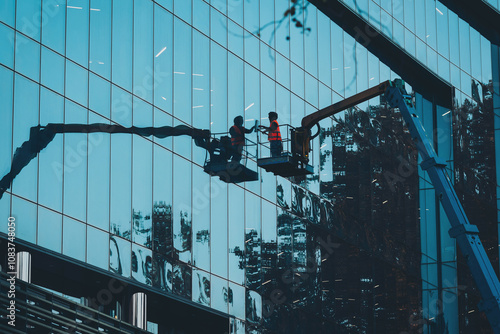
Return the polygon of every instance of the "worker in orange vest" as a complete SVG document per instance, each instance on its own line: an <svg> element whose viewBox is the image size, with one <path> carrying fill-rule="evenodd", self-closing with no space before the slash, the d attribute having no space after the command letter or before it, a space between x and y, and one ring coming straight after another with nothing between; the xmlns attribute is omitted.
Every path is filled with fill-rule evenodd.
<svg viewBox="0 0 500 334"><path fill-rule="evenodd" d="M278 115L275 111L271 111L268 115L270 123L270 126L268 127L261 125L259 127L263 133L268 133L268 139L270 143L271 157L277 157L281 156L281 153L283 148L281 135L279 125L277 121Z"/></svg>
<svg viewBox="0 0 500 334"><path fill-rule="evenodd" d="M245 144L245 134L253 132L256 127L256 123L251 129L246 129L243 125L243 116L238 116L234 118L234 124L229 130L231 137L231 145L233 150L232 157L231 161L239 163L241 159L242 153L243 148Z"/></svg>

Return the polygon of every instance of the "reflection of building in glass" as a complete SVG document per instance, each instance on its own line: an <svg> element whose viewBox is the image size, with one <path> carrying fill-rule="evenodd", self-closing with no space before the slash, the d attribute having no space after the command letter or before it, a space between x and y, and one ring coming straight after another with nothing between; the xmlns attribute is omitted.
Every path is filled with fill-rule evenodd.
<svg viewBox="0 0 500 334"><path fill-rule="evenodd" d="M307 177L283 178L259 170L259 181L230 184L204 173L205 151L188 137L157 138L127 134L79 133L59 135L26 166L0 200L0 238L7 240L7 217L16 217L19 248L33 253L33 278L39 284L81 300L106 321L132 322L128 317L133 292L144 292L148 297L148 319L155 332L203 333L208 328L233 333L489 333L490 329L476 305L480 298L454 240L447 235L448 223L426 173L417 167L416 149L398 113L377 97L321 122L318 137L312 139L310 161L316 173ZM9 172L9 159L29 136L30 127L50 123L84 124L99 123L141 127L182 126L210 130L216 138L226 135L234 117L241 115L248 129L257 121L266 124L269 110L278 112L280 125L300 126L301 118L390 78L402 77L412 89L417 111L439 155L447 161L449 174L472 224L477 225L488 256L498 273L497 154L499 97L498 42L468 18L468 12L454 12L449 1L286 1L282 0L172 1L129 0L70 3L13 0L0 3L0 71L2 114L0 125L0 177ZM246 147L265 156L269 150L262 146ZM103 306L103 290L112 294L111 302ZM249 158L246 167L257 171L256 162ZM246 137L256 142L255 132Z"/></svg>

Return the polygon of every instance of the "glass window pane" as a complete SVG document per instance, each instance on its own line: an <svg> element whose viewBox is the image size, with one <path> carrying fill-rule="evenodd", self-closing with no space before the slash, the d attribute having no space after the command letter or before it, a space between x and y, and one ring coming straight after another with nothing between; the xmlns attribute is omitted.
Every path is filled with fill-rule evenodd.
<svg viewBox="0 0 500 334"><path fill-rule="evenodd" d="M193 31L193 74L192 78L193 92L193 107L192 105L193 120L192 124L194 128L205 129L210 129L210 77L209 73L210 69L210 59L205 55L209 54L210 40L200 33ZM193 159L196 163L203 165L206 155L206 151L193 144Z"/></svg>
<svg viewBox="0 0 500 334"><path fill-rule="evenodd" d="M229 282L229 295L233 297L229 299L229 314L230 314L240 319L245 319L245 289L243 286L239 285ZM245 333L244 328L240 333Z"/></svg>
<svg viewBox="0 0 500 334"><path fill-rule="evenodd" d="M270 77L274 79L275 75L275 63L276 55L274 50L270 48L267 44L266 44L262 42L260 44L260 61L261 71Z"/></svg>
<svg viewBox="0 0 500 334"><path fill-rule="evenodd" d="M191 24L191 17L192 7L191 0L174 0L174 4L173 6L175 15L176 15L189 24Z"/></svg>
<svg viewBox="0 0 500 334"><path fill-rule="evenodd" d="M160 110L155 108L154 111L154 127L168 126L172 126L172 116ZM166 148L171 149L172 149L173 137L159 138L155 137L154 136L153 141Z"/></svg>
<svg viewBox="0 0 500 334"><path fill-rule="evenodd" d="M113 85L112 90L111 119L115 122L127 127L132 126L132 95L128 92L118 87Z"/></svg>
<svg viewBox="0 0 500 334"><path fill-rule="evenodd" d="M228 131L227 110L227 102L228 98L227 94L228 90L227 55L227 51L216 44L212 42L211 47L211 88L210 86L211 94L211 131L215 133Z"/></svg>
<svg viewBox="0 0 500 334"><path fill-rule="evenodd" d="M0 113L0 175L2 177L10 171L12 154L12 135L13 127L12 129L13 105L13 71L0 66L0 81L6 84L0 91L0 101L2 101L4 111ZM2 197L1 203L7 201ZM10 199L9 201L9 209L10 207ZM11 189L7 190L11 192ZM6 197L5 193L4 197Z"/></svg>
<svg viewBox="0 0 500 334"><path fill-rule="evenodd" d="M291 24L290 29L290 41L289 39L290 46L290 60L292 61L302 68L304 67L304 34L303 28L297 27L293 24ZM304 17L303 12L299 11L293 16L299 21L304 22Z"/></svg>
<svg viewBox="0 0 500 334"><path fill-rule="evenodd" d="M109 243L110 250L109 251L109 268L111 272L121 275L125 277L130 277L131 273L131 243L128 241L118 237L114 236L110 236Z"/></svg>
<svg viewBox="0 0 500 334"><path fill-rule="evenodd" d="M244 190L240 187L233 184L228 185L228 205L229 213L228 236L228 264L229 268L228 277L230 280L239 284L244 284L244 267L245 259L244 255L245 245L245 228L244 211L240 209L244 207Z"/></svg>
<svg viewBox="0 0 500 334"><path fill-rule="evenodd" d="M113 24L112 31L112 77L114 83L132 92L132 63L133 39L129 37L133 35L133 0L113 1L113 16L112 20Z"/></svg>
<svg viewBox="0 0 500 334"><path fill-rule="evenodd" d="M173 59L173 19L172 14L157 6L155 6L154 35L154 103L155 107L159 108L173 115L172 81L173 81L172 73Z"/></svg>
<svg viewBox="0 0 500 334"><path fill-rule="evenodd" d="M459 32L460 44L459 42L460 50L460 67L464 72L470 73L471 66L470 45L470 28L468 24L463 20L459 19Z"/></svg>
<svg viewBox="0 0 500 334"><path fill-rule="evenodd" d="M41 80L41 84L46 86L51 89L61 94L64 94L64 80L65 62L63 57L56 53L51 51L43 46L41 55L42 59Z"/></svg>
<svg viewBox="0 0 500 334"><path fill-rule="evenodd" d="M228 313L228 282L214 275L211 275L211 307L224 313Z"/></svg>
<svg viewBox="0 0 500 334"><path fill-rule="evenodd" d="M110 150L110 134L102 133L92 133L88 135L88 186L88 206L87 210L88 214L87 223L109 232L110 174L110 161L111 157ZM91 112L89 115L89 123L102 123L107 124L110 122L102 117Z"/></svg>
<svg viewBox="0 0 500 334"><path fill-rule="evenodd" d="M425 0L426 8L426 43L433 48L436 49L436 43L437 39L436 32L436 1L432 0Z"/></svg>
<svg viewBox="0 0 500 334"><path fill-rule="evenodd" d="M210 275L209 273L199 270L193 268L192 279L192 300L195 302L209 307L210 305L211 292Z"/></svg>
<svg viewBox="0 0 500 334"><path fill-rule="evenodd" d="M1 199L0 200L0 215L6 219L11 216L11 209L10 211L11 203L11 195L8 193L4 193ZM8 233L8 224L6 223L4 224L0 224L0 232L2 232L6 234Z"/></svg>
<svg viewBox="0 0 500 334"><path fill-rule="evenodd" d="M405 28L405 41L404 43L406 51L412 55L413 56L415 56L416 40L415 36L412 32Z"/></svg>
<svg viewBox="0 0 500 334"><path fill-rule="evenodd" d="M88 98L88 71L69 60L66 60L66 87L65 94L66 92L66 97L84 106L87 106Z"/></svg>
<svg viewBox="0 0 500 334"><path fill-rule="evenodd" d="M170 11L171 13L173 10L173 0L155 0L155 2L159 4L163 7Z"/></svg>
<svg viewBox="0 0 500 334"><path fill-rule="evenodd" d="M152 215L153 233L153 250L163 256L172 257L173 239L172 208L172 156L171 152L164 149L154 144L154 173L153 196L153 211ZM167 272L162 269L162 275Z"/></svg>
<svg viewBox="0 0 500 334"><path fill-rule="evenodd" d="M261 212L260 199L256 196L247 192L245 195L245 248L246 262L245 260L246 268L246 285L248 289L256 289L260 286L261 282L260 276L261 272L260 257L261 259Z"/></svg>
<svg viewBox="0 0 500 334"><path fill-rule="evenodd" d="M481 36L481 55L482 61L481 59L482 69L482 83L486 83L493 79L492 78L492 52L491 50L492 46L489 40Z"/></svg>
<svg viewBox="0 0 500 334"><path fill-rule="evenodd" d="M111 0L91 0L90 7L90 51L89 68L96 73L110 80L111 68L111 10L112 4Z"/></svg>
<svg viewBox="0 0 500 334"><path fill-rule="evenodd" d="M330 87L332 83L331 82L332 73L331 66L331 46L330 48L331 38L330 19L324 15L319 14L318 17L318 63L319 69L318 78L325 84Z"/></svg>
<svg viewBox="0 0 500 334"><path fill-rule="evenodd" d="M42 43L63 55L65 54L66 30L66 7L64 6L64 2L58 1L42 1L43 10L42 15L43 28L42 31Z"/></svg>
<svg viewBox="0 0 500 334"><path fill-rule="evenodd" d="M304 37L304 56L305 70L315 77L318 77L318 29L317 22L318 10L314 6L309 6L307 10L307 20L305 23L305 27L306 31L303 31Z"/></svg>
<svg viewBox="0 0 500 334"><path fill-rule="evenodd" d="M437 51L446 58L449 58L449 37L448 26L449 28L448 19L448 9L437 1L436 0L436 5L435 12L436 10L437 29L438 33L437 38Z"/></svg>
<svg viewBox="0 0 500 334"><path fill-rule="evenodd" d="M256 33L258 31L259 27L259 1L251 1L244 3L244 28L250 32L252 33Z"/></svg>
<svg viewBox="0 0 500 334"><path fill-rule="evenodd" d="M139 97L152 103L153 88L154 84L153 61L153 6L151 0L134 0L134 42L133 65L133 93Z"/></svg>
<svg viewBox="0 0 500 334"><path fill-rule="evenodd" d="M210 201L211 197L210 186L210 176L200 168L194 166L193 171L193 190L192 197L193 208L192 212L193 218L192 226L193 230L193 265L204 270L210 271ZM193 282L193 301L194 299L194 292L195 286ZM207 297L211 297L209 293Z"/></svg>
<svg viewBox="0 0 500 334"><path fill-rule="evenodd" d="M30 37L35 40L40 41L41 14L41 0L34 0L32 1L17 1L16 16L16 30Z"/></svg>
<svg viewBox="0 0 500 334"><path fill-rule="evenodd" d="M228 17L230 18L241 26L243 25L243 1L237 0L228 0Z"/></svg>
<svg viewBox="0 0 500 334"><path fill-rule="evenodd" d="M471 28L470 31L470 41L471 63L471 75L478 80L481 80L481 38L480 34L476 30Z"/></svg>
<svg viewBox="0 0 500 334"><path fill-rule="evenodd" d="M86 234L86 225L82 223L67 217L63 217L63 254L72 257L81 261L85 261L85 253L87 237Z"/></svg>
<svg viewBox="0 0 500 334"><path fill-rule="evenodd" d="M152 142L139 136L133 136L133 152L132 199L133 228L132 241L141 245L151 248L152 236L151 237L152 227L152 220L151 222L152 209Z"/></svg>
<svg viewBox="0 0 500 334"><path fill-rule="evenodd" d="M211 25L210 34L211 38L216 42L225 47L227 46L227 20L226 16L222 15L217 9L211 8L210 15L210 21Z"/></svg>
<svg viewBox="0 0 500 334"><path fill-rule="evenodd" d="M173 195L173 210L172 208L173 219L174 250L178 256L179 260L185 263L191 263L191 254L192 232L191 228L192 218L192 211L191 196L192 186L191 163L181 157L174 155L173 166Z"/></svg>
<svg viewBox="0 0 500 334"><path fill-rule="evenodd" d="M111 270L108 265L110 257L108 254L110 253L110 249L109 234L101 230L99 230L88 225L87 226L87 244L86 242L87 257L86 259L87 263L101 268L107 270Z"/></svg>
<svg viewBox="0 0 500 334"><path fill-rule="evenodd" d="M0 2L0 21L12 27L14 27L15 21L15 12L16 0L6 0ZM236 1L238 0L233 0Z"/></svg>
<svg viewBox="0 0 500 334"><path fill-rule="evenodd" d="M299 96L299 97L304 98L304 84L305 78L304 76L305 74L303 70L294 64L292 64L291 67L291 88L292 92Z"/></svg>
<svg viewBox="0 0 500 334"><path fill-rule="evenodd" d="M149 285L152 285L152 250L148 249L132 243L131 264L132 278L141 283Z"/></svg>
<svg viewBox="0 0 500 334"><path fill-rule="evenodd" d="M227 184L214 177L215 178L211 178L211 217L210 221L211 225L211 238L211 273L227 278L228 249L227 250L228 231L227 204Z"/></svg>
<svg viewBox="0 0 500 334"><path fill-rule="evenodd" d="M282 25L275 25L275 40L276 50L281 53L284 57L290 58L290 41L289 43L290 35L290 17L288 16L284 18L283 15L286 9L288 9L290 5L288 0L275 0L275 11L274 9L275 17L275 22L279 22L283 20Z"/></svg>
<svg viewBox="0 0 500 334"><path fill-rule="evenodd" d="M49 249L56 252L60 253L62 248L62 215L58 214L53 211L38 207L38 245Z"/></svg>
<svg viewBox="0 0 500 334"><path fill-rule="evenodd" d="M244 59L250 64L257 68L259 68L259 57L260 53L259 50L260 42L259 44L259 39L253 35L248 33L245 33L244 40Z"/></svg>
<svg viewBox="0 0 500 334"><path fill-rule="evenodd" d="M39 203L57 211L62 212L62 206L63 174L65 170L63 156L63 134L57 134L51 142L39 154L39 180L38 199ZM40 99L40 124L44 125L50 123L64 123L64 98L42 87ZM69 158L66 163L72 162Z"/></svg>
<svg viewBox="0 0 500 334"><path fill-rule="evenodd" d="M67 0L66 40L66 56L77 63L86 68L88 68L88 63L89 21L89 2L84 0Z"/></svg>
<svg viewBox="0 0 500 334"><path fill-rule="evenodd" d="M19 75L16 75L14 85L14 111L13 134L13 147L14 151L29 139L30 127L35 126L39 123L39 86L31 81ZM14 180L12 186L12 191L20 196L36 201L37 185L37 156L26 165Z"/></svg>
<svg viewBox="0 0 500 334"><path fill-rule="evenodd" d="M332 88L339 94L343 96L344 94L344 56L343 47L344 43L343 38L343 30L332 22L331 27L331 57L332 84Z"/></svg>
<svg viewBox="0 0 500 334"><path fill-rule="evenodd" d="M203 33L208 36L210 35L210 6L203 0L193 0L193 16L195 19L193 23L194 27L199 30Z"/></svg>
<svg viewBox="0 0 500 334"><path fill-rule="evenodd" d="M417 0L416 2L415 0L415 30L416 34L420 39L425 40L426 33L425 32L425 3L426 2Z"/></svg>
<svg viewBox="0 0 500 334"><path fill-rule="evenodd" d="M132 136L128 134L115 134L111 139L111 187L110 196L111 200L110 205L110 232L127 239L130 239L131 229L131 208L132 200L131 196L132 160Z"/></svg>
<svg viewBox="0 0 500 334"><path fill-rule="evenodd" d="M403 25L398 22L399 21L394 20L393 23L393 41L398 45L402 47L404 47L404 30Z"/></svg>
<svg viewBox="0 0 500 334"><path fill-rule="evenodd" d="M306 72L305 77L305 97L306 101L313 105L313 106L318 107L318 89L319 91L318 83L319 85L318 80L314 78ZM363 73L359 73L360 76ZM365 73L366 75L366 70Z"/></svg>
<svg viewBox="0 0 500 334"><path fill-rule="evenodd" d="M240 59L229 53L228 56L228 72L232 74L228 76L228 127L234 123L234 118L239 115L243 116L245 111L244 100L244 88L243 84L244 80L243 76L244 66L244 62ZM255 120L253 120L245 123L242 125L249 129L253 126Z"/></svg>
<svg viewBox="0 0 500 334"><path fill-rule="evenodd" d="M13 68L14 66L14 30L10 28L3 24L0 24L0 44L2 47L0 50L0 63L8 67Z"/></svg>
<svg viewBox="0 0 500 334"><path fill-rule="evenodd" d="M34 203L21 199L16 196L12 196L12 215L16 220L16 238L20 239L27 242L36 243L37 221L37 207Z"/></svg>
<svg viewBox="0 0 500 334"><path fill-rule="evenodd" d="M179 119L188 123L191 123L191 94L192 90L191 83L192 72L191 63L191 46L192 40L190 27L178 19L174 19L174 93L174 116L178 117Z"/></svg>
<svg viewBox="0 0 500 334"><path fill-rule="evenodd" d="M243 28L230 20L228 20L228 49L242 59L244 57L243 46L244 45Z"/></svg>
<svg viewBox="0 0 500 334"><path fill-rule="evenodd" d="M111 104L110 100L111 90L111 86L110 82L105 80L98 76L92 73L89 73L89 108L93 111L107 118L111 117L110 116L110 108Z"/></svg>
<svg viewBox="0 0 500 334"><path fill-rule="evenodd" d="M63 173L64 177L64 188L63 209L65 214L82 221L86 221L87 193L87 166L88 144L87 134L79 133L70 133L64 135L64 160L65 164ZM66 99L65 116L65 123L87 124L87 110Z"/></svg>
<svg viewBox="0 0 500 334"><path fill-rule="evenodd" d="M17 33L16 38L15 67L16 71L21 73L35 81L39 81L40 67L40 63L39 59L40 53L40 45L37 43L26 37L21 34Z"/></svg>

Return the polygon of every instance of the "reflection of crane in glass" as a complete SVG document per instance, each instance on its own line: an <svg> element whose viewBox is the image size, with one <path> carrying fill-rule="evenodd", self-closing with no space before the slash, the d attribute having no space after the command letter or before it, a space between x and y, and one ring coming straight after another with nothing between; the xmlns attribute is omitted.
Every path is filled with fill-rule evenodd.
<svg viewBox="0 0 500 334"><path fill-rule="evenodd" d="M108 133L112 134L116 133L133 134L144 136L153 136L159 138L164 138L174 136L188 135L192 137L196 145L207 150L210 154L211 159L206 161L204 168L206 172L212 175L219 176L224 182L238 182L254 180L257 173L249 170L244 166L238 163L233 163L225 161L218 164L215 171L213 167L216 159L219 155L221 145L219 140L211 138L211 134L209 130L204 130L193 128L183 125L172 127L168 126L158 127L124 127L120 125L113 125L101 123L93 124L48 124L44 126L36 126L31 128L29 140L25 142L15 151L10 170L0 181L0 199L4 192L10 187L14 179L28 163L53 140L56 134L63 133Z"/></svg>

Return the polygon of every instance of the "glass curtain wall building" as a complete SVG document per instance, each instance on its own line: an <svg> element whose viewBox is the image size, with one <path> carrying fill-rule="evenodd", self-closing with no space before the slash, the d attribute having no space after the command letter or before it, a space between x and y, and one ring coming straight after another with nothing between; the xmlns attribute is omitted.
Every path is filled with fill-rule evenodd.
<svg viewBox="0 0 500 334"><path fill-rule="evenodd" d="M327 333L474 332L490 333L489 323L476 307L480 297L453 239L448 236L449 224L426 173L418 168L416 150L398 112L377 97L321 122L319 136L312 141L311 163L316 173L302 178L282 178L258 168L255 158L244 159L247 167L258 172L259 180L231 184L203 172L208 153L188 136L161 139L129 134L61 133L24 168L0 200L1 238L5 241L8 216L16 217L16 236L25 247L129 283L153 295L166 296L227 315L230 333ZM268 112L276 110L284 137L285 124L299 127L302 117L400 75L365 43L345 31L332 17L318 10L320 1L258 0L0 0L0 101L0 174L8 174L14 152L29 138L31 127L50 123L83 124L100 123L142 127L179 126L207 129L217 138L226 135L236 116L243 116L245 127L250 128L257 122L268 126ZM498 273L497 134L499 48L439 1L353 0L339 2L432 74L456 89L451 108L436 103L434 97L414 89L417 110L441 157L447 161L449 173L472 224L476 224L492 264ZM162 334L169 327L159 319L151 317L150 329ZM270 156L268 144L247 146L257 156ZM264 134L247 134L248 143L266 142ZM491 10L498 10L499 2L490 0Z"/></svg>

